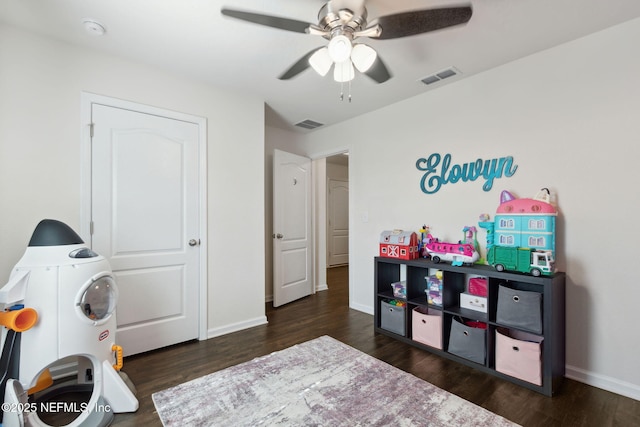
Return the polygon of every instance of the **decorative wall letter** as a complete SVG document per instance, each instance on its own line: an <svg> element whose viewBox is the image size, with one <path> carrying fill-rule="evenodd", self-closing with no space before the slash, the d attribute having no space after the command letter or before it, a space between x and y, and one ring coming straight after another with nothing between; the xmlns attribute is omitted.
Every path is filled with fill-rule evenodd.
<svg viewBox="0 0 640 427"><path fill-rule="evenodd" d="M427 158L419 158L416 162L416 168L421 171L425 171L420 181L420 186L422 191L427 194L432 194L438 192L443 185L450 183L474 181L481 177L485 180L483 187L483 191L490 191L496 178L509 177L514 175L518 167L514 162L513 156L509 156L487 160L478 159L474 162L462 164L451 164L451 154L446 154L442 156L438 153L433 153Z"/></svg>

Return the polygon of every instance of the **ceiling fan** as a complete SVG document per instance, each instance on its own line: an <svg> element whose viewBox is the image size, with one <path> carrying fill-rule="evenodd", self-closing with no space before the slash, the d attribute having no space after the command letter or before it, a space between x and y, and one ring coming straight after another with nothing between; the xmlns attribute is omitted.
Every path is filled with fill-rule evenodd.
<svg viewBox="0 0 640 427"><path fill-rule="evenodd" d="M318 35L328 40L328 45L311 50L277 78L284 80L288 80L310 67L322 76L326 75L333 66L333 79L338 82L349 82L355 77L355 69L381 84L391 78L391 74L374 49L363 43L354 43L360 37L382 40L393 39L425 33L469 22L472 15L471 4L457 6L427 9L405 12L379 17L368 23L365 0L330 0L319 9L317 25L297 20L268 15L225 8L221 10L222 15L257 24L294 32Z"/></svg>

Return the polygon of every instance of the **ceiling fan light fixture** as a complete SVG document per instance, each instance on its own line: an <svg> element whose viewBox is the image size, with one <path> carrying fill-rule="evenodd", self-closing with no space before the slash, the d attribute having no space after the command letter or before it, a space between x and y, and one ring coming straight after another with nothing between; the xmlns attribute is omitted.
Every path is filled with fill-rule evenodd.
<svg viewBox="0 0 640 427"><path fill-rule="evenodd" d="M350 59L342 62L336 63L334 69L334 80L339 83L348 82L354 79L355 75L354 67Z"/></svg>
<svg viewBox="0 0 640 427"><path fill-rule="evenodd" d="M351 55L351 59L353 63L360 73L364 73L369 70L374 63L377 57L377 54L375 50L369 46L364 44L355 44L353 48Z"/></svg>
<svg viewBox="0 0 640 427"><path fill-rule="evenodd" d="M338 35L333 37L330 41L328 45L328 51L329 55L333 62L337 63L341 63L345 61L350 58L352 50L352 42L347 36L343 35Z"/></svg>
<svg viewBox="0 0 640 427"><path fill-rule="evenodd" d="M333 62L326 47L323 47L315 52L309 59L308 61L311 67L321 76L325 76L331 68Z"/></svg>

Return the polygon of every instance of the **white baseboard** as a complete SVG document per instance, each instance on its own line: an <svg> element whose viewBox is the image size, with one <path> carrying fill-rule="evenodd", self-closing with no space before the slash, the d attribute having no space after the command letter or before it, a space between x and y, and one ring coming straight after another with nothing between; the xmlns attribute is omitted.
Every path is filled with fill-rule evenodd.
<svg viewBox="0 0 640 427"><path fill-rule="evenodd" d="M631 383L607 376L593 373L573 366L567 365L565 369L565 377L599 388L624 396L637 400L640 400L640 386L636 384Z"/></svg>
<svg viewBox="0 0 640 427"><path fill-rule="evenodd" d="M325 284L318 286L315 290L316 292L328 290L329 289L327 284ZM272 294L270 295L266 295L265 297L265 301L266 303L274 301L273 300L273 296Z"/></svg>
<svg viewBox="0 0 640 427"><path fill-rule="evenodd" d="M370 306L353 303L350 303L350 308L363 312L367 314L374 315L374 311L372 307Z"/></svg>
<svg viewBox="0 0 640 427"><path fill-rule="evenodd" d="M209 329L207 334L207 338L212 338L224 335L257 326L263 325L268 323L266 316L261 316L256 318L247 320L242 322L239 322L221 327Z"/></svg>

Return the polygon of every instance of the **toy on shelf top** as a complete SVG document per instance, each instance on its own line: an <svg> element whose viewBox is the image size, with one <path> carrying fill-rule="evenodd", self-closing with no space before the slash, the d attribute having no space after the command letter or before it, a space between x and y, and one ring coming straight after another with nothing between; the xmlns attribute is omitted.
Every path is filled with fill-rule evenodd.
<svg viewBox="0 0 640 427"><path fill-rule="evenodd" d="M488 261L496 270L501 271L507 270L530 274L534 276L547 275L552 275L555 270L555 264L550 251L543 251L529 248L511 247L494 245L489 250L487 256Z"/></svg>
<svg viewBox="0 0 640 427"><path fill-rule="evenodd" d="M380 236L379 247L379 253L381 257L395 258L409 260L418 258L418 239L416 233L395 229L397 230L391 230L383 231Z"/></svg>
<svg viewBox="0 0 640 427"><path fill-rule="evenodd" d="M467 226L462 230L465 234L465 239L456 243L448 242L442 242L428 233L427 238L429 242L425 246L428 253L433 261L438 264L441 261L450 261L455 266L460 266L464 263L473 263L479 260L478 244L475 237L477 232L476 228Z"/></svg>
<svg viewBox="0 0 640 427"><path fill-rule="evenodd" d="M493 245L494 243L494 234L495 223L490 220L490 215L485 213L479 215L479 224L478 222L479 227L486 230L486 247L488 251Z"/></svg>
<svg viewBox="0 0 640 427"><path fill-rule="evenodd" d="M510 270L537 275L543 274L547 275L553 274L555 267L555 228L557 213L557 209L551 202L551 193L546 187L538 192L534 198L517 198L508 191L502 191L500 198L500 204L497 209L494 221L489 221L489 217L486 213L479 217L479 226L487 231L487 261L498 270Z"/></svg>
<svg viewBox="0 0 640 427"><path fill-rule="evenodd" d="M430 227L424 224L419 231L421 236L420 235L419 248L419 253L420 257L425 258L429 258L429 254L427 250L426 245L431 242L431 238L429 233Z"/></svg>

